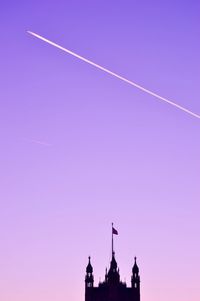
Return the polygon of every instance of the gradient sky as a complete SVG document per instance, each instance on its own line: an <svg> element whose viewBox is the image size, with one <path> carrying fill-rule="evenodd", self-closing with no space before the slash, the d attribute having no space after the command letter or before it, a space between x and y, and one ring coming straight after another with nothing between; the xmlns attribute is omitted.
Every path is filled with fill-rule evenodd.
<svg viewBox="0 0 200 301"><path fill-rule="evenodd" d="M200 265L199 217L200 203L200 124L199 120L92 67L27 34L25 30L31 30L112 70L200 114L200 93L199 89L200 75L200 1L74 1L7 1L1 3L0 16L1 49L0 64L1 87L0 92L0 141L1 145L0 168L1 185L0 194L0 301L77 301L84 300L84 280L87 257L91 254L96 284L104 278L105 267L109 265L111 253L111 221L120 234L115 239L116 258L120 269L121 279L130 284L131 270L136 254L140 268L142 301L200 301L199 277Z"/></svg>

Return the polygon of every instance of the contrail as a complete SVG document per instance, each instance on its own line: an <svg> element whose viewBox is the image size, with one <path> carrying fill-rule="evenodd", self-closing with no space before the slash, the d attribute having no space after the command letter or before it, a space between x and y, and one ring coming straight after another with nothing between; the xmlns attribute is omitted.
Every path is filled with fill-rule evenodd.
<svg viewBox="0 0 200 301"><path fill-rule="evenodd" d="M46 142L37 140L30 140L30 142L31 142L45 146L52 146L52 145Z"/></svg>
<svg viewBox="0 0 200 301"><path fill-rule="evenodd" d="M117 74L93 62L75 53L70 50L59 45L35 33L31 31L26 31L30 34L38 38L51 45L60 49L69 54L103 71L127 83L157 98L158 99L163 101L197 118L200 119L200 115L199 115L180 105L174 102L155 93L141 86L134 82L129 80L124 77Z"/></svg>
<svg viewBox="0 0 200 301"><path fill-rule="evenodd" d="M53 145L44 141L37 140L31 139L26 139L25 137L24 141L25 139L28 143L29 142L42 145L44 146L48 146L49 147Z"/></svg>

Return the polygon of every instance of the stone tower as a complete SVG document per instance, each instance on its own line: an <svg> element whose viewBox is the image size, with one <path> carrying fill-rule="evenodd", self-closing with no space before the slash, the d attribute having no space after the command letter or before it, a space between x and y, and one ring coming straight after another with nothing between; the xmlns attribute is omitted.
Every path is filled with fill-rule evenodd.
<svg viewBox="0 0 200 301"><path fill-rule="evenodd" d="M120 280L120 275L118 266L115 257L115 253L113 249L113 234L118 234L116 230L112 227L112 256L109 270L106 269L105 278L104 282L100 282L96 288L94 285L93 266L92 268L90 256L88 264L86 268L85 285L85 301L140 301L140 282L139 269L136 260L135 256L134 264L132 268L131 282L131 286L129 288L126 283Z"/></svg>

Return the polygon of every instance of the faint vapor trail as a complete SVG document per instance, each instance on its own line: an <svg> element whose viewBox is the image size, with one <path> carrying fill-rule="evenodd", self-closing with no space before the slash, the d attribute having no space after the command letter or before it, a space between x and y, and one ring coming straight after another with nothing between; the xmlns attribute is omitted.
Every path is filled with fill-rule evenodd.
<svg viewBox="0 0 200 301"><path fill-rule="evenodd" d="M48 143L47 142L38 140L30 139L24 139L27 141L32 143L39 144L44 146L48 146L49 147L53 145Z"/></svg>
<svg viewBox="0 0 200 301"><path fill-rule="evenodd" d="M42 40L51 45L60 49L69 54L103 71L127 83L157 98L158 99L163 101L197 118L200 119L200 115L197 114L189 110L174 102L155 93L141 86L136 83L125 78L101 66L77 54L43 37L31 31L26 31L30 34Z"/></svg>

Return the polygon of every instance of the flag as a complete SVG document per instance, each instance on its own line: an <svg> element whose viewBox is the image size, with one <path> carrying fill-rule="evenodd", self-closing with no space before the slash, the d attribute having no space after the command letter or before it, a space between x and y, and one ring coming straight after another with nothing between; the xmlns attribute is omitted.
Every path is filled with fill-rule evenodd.
<svg viewBox="0 0 200 301"><path fill-rule="evenodd" d="M118 235L118 231L113 227L112 228L112 234Z"/></svg>

